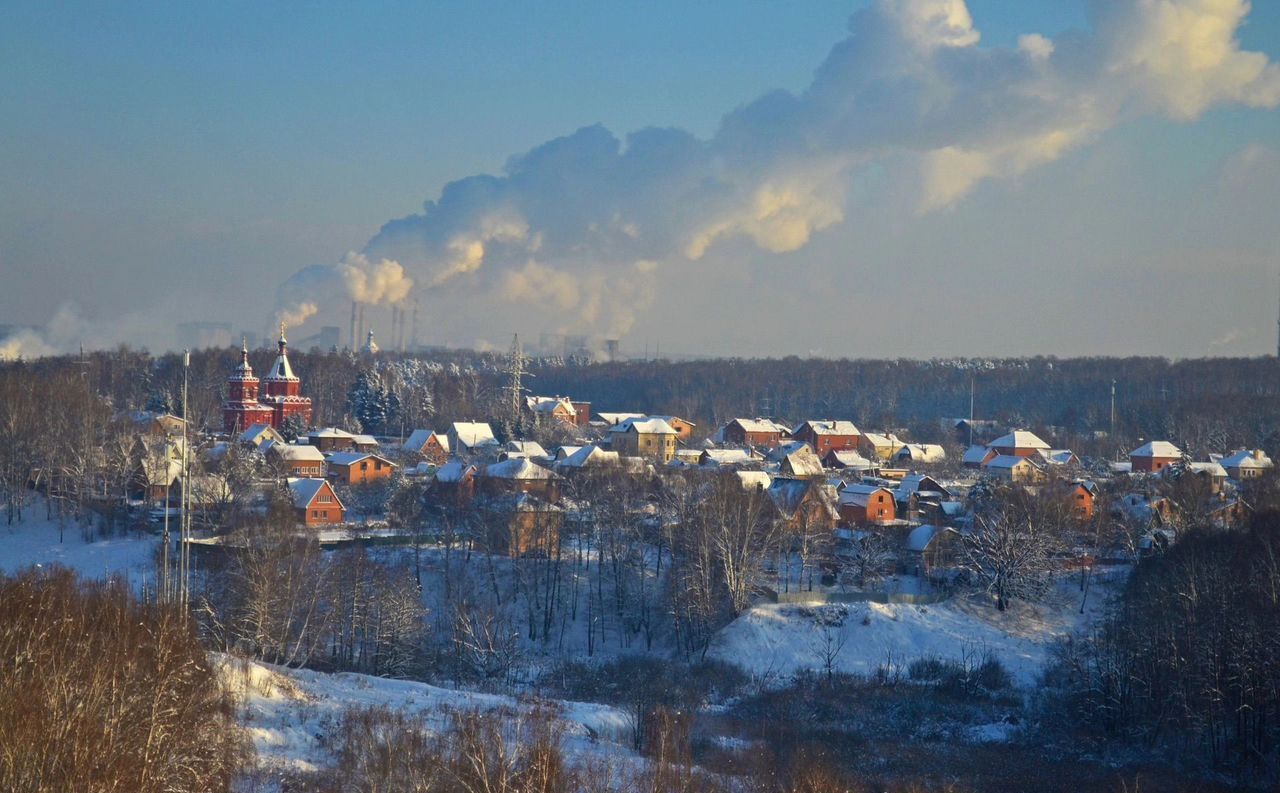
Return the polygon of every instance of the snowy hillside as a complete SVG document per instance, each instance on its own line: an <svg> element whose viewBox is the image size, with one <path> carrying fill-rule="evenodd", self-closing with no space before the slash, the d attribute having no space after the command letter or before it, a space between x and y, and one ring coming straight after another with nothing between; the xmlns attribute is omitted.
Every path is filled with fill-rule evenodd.
<svg viewBox="0 0 1280 793"><path fill-rule="evenodd" d="M24 520L12 525L0 524L0 570L9 573L33 565L63 565L88 578L101 579L116 575L122 576L136 586L150 583L154 578L153 554L160 541L156 536L133 534L102 539L85 540L80 526L72 519L64 519L60 528L58 517L48 519L43 501L38 499L24 513Z"/></svg>
<svg viewBox="0 0 1280 793"><path fill-rule="evenodd" d="M902 668L917 658L928 657L957 660L989 652L1003 663L1019 685L1033 685L1056 638L1069 634L1100 614L1107 592L1095 587L1083 616L1079 614L1080 598L1071 581L1064 581L1045 603L1030 605L1016 602L1002 614L980 596L960 597L932 605L862 603L813 605L765 604L750 609L716 635L709 656L739 665L755 675L781 681L804 669L821 669L828 649L835 654L834 670L867 675L886 665Z"/></svg>
<svg viewBox="0 0 1280 793"><path fill-rule="evenodd" d="M442 727L449 711L503 709L528 713L535 703L504 696L441 688L418 682L386 679L351 673L331 674L285 668L219 655L223 671L240 704L240 722L247 728L256 748L260 769L308 771L331 762L326 737L348 707L382 707L426 716L429 724ZM615 708L591 703L540 701L541 707L552 706L563 723L566 751L571 755L587 754L613 759L624 765L635 760L624 746L631 727L626 714Z"/></svg>

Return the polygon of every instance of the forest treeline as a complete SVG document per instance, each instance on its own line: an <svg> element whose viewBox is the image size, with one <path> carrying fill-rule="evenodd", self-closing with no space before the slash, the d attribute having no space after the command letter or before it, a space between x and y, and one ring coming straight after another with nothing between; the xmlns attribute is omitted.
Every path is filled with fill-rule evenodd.
<svg viewBox="0 0 1280 793"><path fill-rule="evenodd" d="M975 417L1014 426L1053 430L1057 445L1088 448L1096 432L1111 430L1111 386L1116 383L1116 449L1138 438L1170 438L1195 454L1256 445L1280 447L1280 363L1272 357L1171 360L1153 357L912 360L788 359L718 359L593 363L578 359L538 358L526 362L525 391L591 401L594 410L676 414L696 423L704 436L732 417L764 415L791 422L818 417L846 418L870 429L906 429L919 441L944 440L940 418L969 416L971 385ZM435 350L412 354L387 353L371 361L346 352L290 350L291 361L314 405L317 426L358 425L350 394L362 371L378 370L380 387L394 394L398 410L367 430L395 436L418 427L442 429L455 420L483 420L495 415L508 379L506 354ZM0 381L18 375L35 393L46 395L91 390L120 410L179 409L182 377L181 355L155 355L123 349L0 365ZM238 349L195 350L189 372L189 410L196 425L217 430L227 377L238 361ZM254 350L249 355L256 372L266 373L275 350Z"/></svg>

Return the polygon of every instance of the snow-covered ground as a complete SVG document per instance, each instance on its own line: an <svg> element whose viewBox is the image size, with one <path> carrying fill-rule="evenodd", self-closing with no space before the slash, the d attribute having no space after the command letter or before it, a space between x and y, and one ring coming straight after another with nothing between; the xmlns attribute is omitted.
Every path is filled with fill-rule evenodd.
<svg viewBox="0 0 1280 793"><path fill-rule="evenodd" d="M305 771L324 766L332 760L325 737L338 723L344 710L351 707L381 707L423 716L430 727L442 727L450 711L505 709L528 714L535 706L531 702L498 695L441 688L424 683L373 677L354 673L330 674L285 668L218 655L221 669L239 702L241 723L247 728L257 750L259 766L264 769ZM625 765L636 761L625 747L631 726L626 713L606 705L560 701L544 701L537 704L557 712L564 729L564 747L568 755L605 757Z"/></svg>
<svg viewBox="0 0 1280 793"><path fill-rule="evenodd" d="M81 576L98 580L120 575L136 586L152 583L154 577L154 553L159 541L156 536L133 534L85 542L80 526L71 518L64 518L61 531L58 518L47 519L44 503L38 499L24 511L24 519L12 526L0 522L0 570L9 573L34 565L60 565L73 569Z"/></svg>
<svg viewBox="0 0 1280 793"><path fill-rule="evenodd" d="M737 664L758 677L783 682L798 671L823 669L825 649L844 643L835 657L834 668L847 673L872 674L881 666L894 666L904 673L911 660L932 656L955 661L989 652L1003 663L1020 686L1032 686L1049 656L1050 647L1059 638L1081 628L1101 614L1109 589L1095 585L1082 616L1076 579L1064 580L1043 604L1014 603L1002 614L983 596L961 596L933 605L860 603L815 605L767 604L752 608L715 635L709 655Z"/></svg>

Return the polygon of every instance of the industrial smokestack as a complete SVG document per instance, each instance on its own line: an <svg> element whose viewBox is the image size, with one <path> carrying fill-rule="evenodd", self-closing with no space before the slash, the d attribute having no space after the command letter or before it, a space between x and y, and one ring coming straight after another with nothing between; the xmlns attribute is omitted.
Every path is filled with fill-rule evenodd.
<svg viewBox="0 0 1280 793"><path fill-rule="evenodd" d="M616 361L618 357L619 345L619 339L606 339L605 343L607 355L610 361Z"/></svg>
<svg viewBox="0 0 1280 793"><path fill-rule="evenodd" d="M357 328L356 324L357 318L357 303L353 300L351 304L351 311L349 337L349 348L354 351L358 349L357 336Z"/></svg>
<svg viewBox="0 0 1280 793"><path fill-rule="evenodd" d="M359 308L359 313L357 343L356 349L360 349L359 344L361 344L366 334L365 317L364 305L362 303Z"/></svg>
<svg viewBox="0 0 1280 793"><path fill-rule="evenodd" d="M418 318L419 302L416 298L412 314L412 320L410 342L410 347L416 350L418 343Z"/></svg>

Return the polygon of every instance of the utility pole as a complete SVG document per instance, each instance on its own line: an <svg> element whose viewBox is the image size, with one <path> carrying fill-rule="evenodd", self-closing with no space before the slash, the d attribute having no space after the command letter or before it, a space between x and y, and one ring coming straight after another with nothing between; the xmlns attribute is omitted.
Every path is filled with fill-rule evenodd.
<svg viewBox="0 0 1280 793"><path fill-rule="evenodd" d="M1111 400L1110 407L1110 425L1109 434L1114 444L1116 413L1115 408L1116 386L1116 381L1114 378L1111 383L1110 396Z"/></svg>
<svg viewBox="0 0 1280 793"><path fill-rule="evenodd" d="M970 384L970 406L969 415L968 438L968 445L973 446L973 430L974 414L975 392L975 376L971 371Z"/></svg>
<svg viewBox="0 0 1280 793"><path fill-rule="evenodd" d="M190 559L189 555L190 523L190 509L189 442L188 377L190 362L189 350L183 349L183 384L182 388L183 422L182 475L181 511L180 516L180 539L181 545L180 556L181 595L180 602L183 612L187 612L189 601L189 587Z"/></svg>

